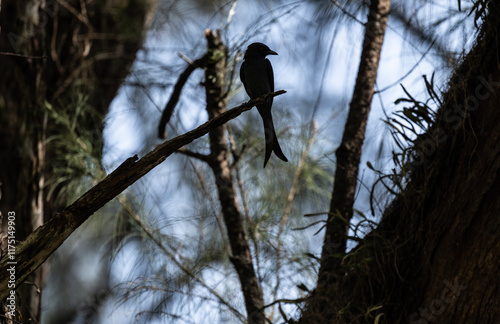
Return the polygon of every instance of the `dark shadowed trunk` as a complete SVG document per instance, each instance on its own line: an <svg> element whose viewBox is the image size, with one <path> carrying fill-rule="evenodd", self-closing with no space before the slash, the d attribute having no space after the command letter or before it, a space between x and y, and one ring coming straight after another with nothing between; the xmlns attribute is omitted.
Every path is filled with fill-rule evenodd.
<svg viewBox="0 0 500 324"><path fill-rule="evenodd" d="M301 323L359 323L377 320L388 323L497 323L500 316L500 216L500 200L498 194L500 187L500 109L499 105L500 93L500 3L490 0L476 44L457 69L450 81L436 119L426 132L418 138L412 151L412 162L408 164L407 186L387 209L377 229L365 237L361 243L341 261L346 274L337 281L320 284L310 299ZM329 308L317 308L327 303Z"/></svg>
<svg viewBox="0 0 500 324"><path fill-rule="evenodd" d="M22 241L66 203L65 182L59 181L61 177L67 178L67 182L86 175L84 170L79 174L56 174L55 170L66 164L65 155L72 153L64 148L51 146L48 138L67 135L64 129L51 118L51 110L61 115L76 116L75 103L82 98L95 113L79 119L77 130L83 140L95 145L95 158L99 162L102 146L102 119L124 78L142 42L144 28L150 17L153 1L130 1L125 5L116 6L112 1L69 1L23 0L2 2L0 17L1 24L0 47L0 160L0 181L1 185L0 210L3 216L2 233L6 233L7 217L15 214L15 240ZM40 322L40 303L45 267L41 267L31 274L17 290L17 304L20 310L17 319L23 322Z"/></svg>
<svg viewBox="0 0 500 324"><path fill-rule="evenodd" d="M247 311L247 319L249 324L265 324L263 296L254 267L243 216L239 207L235 187L235 180L232 173L232 167L230 163L230 154L227 135L227 126L224 125L209 132L211 154L208 162L214 173L223 215L231 248L230 259L239 277ZM225 88L227 64L227 50L222 42L220 31L216 33L207 29L205 36L208 42L208 53L211 53L206 69L205 85L207 101L207 109L210 120L226 111L227 94Z"/></svg>
<svg viewBox="0 0 500 324"><path fill-rule="evenodd" d="M340 146L336 152L336 168L334 185L322 253L318 284L322 284L323 281L332 280L334 275L342 275L343 270L339 270L340 263L345 253L349 224L353 216L353 209L358 179L359 167L367 122L374 92L380 58L390 7L390 0L372 0L366 25L360 64L348 117Z"/></svg>

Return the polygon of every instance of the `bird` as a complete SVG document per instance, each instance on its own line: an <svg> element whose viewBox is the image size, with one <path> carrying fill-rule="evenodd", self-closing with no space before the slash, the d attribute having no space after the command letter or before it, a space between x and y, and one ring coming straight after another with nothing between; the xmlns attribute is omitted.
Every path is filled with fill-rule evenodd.
<svg viewBox="0 0 500 324"><path fill-rule="evenodd" d="M271 50L266 44L256 42L249 45L244 55L244 59L240 69L240 78L249 97L252 99L258 98L266 94L274 91L274 78L272 66L270 62L266 57L268 55L278 55L276 52ZM273 151L277 157L286 162L288 161L281 148L276 135L271 112L273 100L271 96L264 104L260 104L256 106L259 113L262 118L264 127L266 144L265 145L265 150L264 169Z"/></svg>

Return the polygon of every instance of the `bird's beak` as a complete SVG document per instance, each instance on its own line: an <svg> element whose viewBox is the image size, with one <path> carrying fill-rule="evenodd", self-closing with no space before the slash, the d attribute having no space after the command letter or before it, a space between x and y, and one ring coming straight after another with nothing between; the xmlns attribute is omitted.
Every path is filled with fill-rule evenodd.
<svg viewBox="0 0 500 324"><path fill-rule="evenodd" d="M265 54L268 55L277 55L279 54L274 51L270 50Z"/></svg>

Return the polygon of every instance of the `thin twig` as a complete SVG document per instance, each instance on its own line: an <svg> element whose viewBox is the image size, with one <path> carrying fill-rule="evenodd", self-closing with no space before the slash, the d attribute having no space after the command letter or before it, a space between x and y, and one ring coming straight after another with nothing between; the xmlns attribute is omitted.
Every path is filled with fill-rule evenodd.
<svg viewBox="0 0 500 324"><path fill-rule="evenodd" d="M298 304L302 302L306 301L306 298L299 298L297 299L279 299L272 302L271 303L264 306L264 309L274 305L278 303L296 304Z"/></svg>
<svg viewBox="0 0 500 324"><path fill-rule="evenodd" d="M199 160L207 163L210 164L210 156L192 151L185 148L182 148L178 150L177 153L180 153L189 157L195 158Z"/></svg>
<svg viewBox="0 0 500 324"><path fill-rule="evenodd" d="M179 54L177 55L189 64L189 65L193 65L194 63L193 61L181 52L176 53Z"/></svg>
<svg viewBox="0 0 500 324"><path fill-rule="evenodd" d="M433 47L434 43L433 41L425 52L424 52L420 58L407 73L398 79L398 80L387 86L382 89L375 91L374 94L378 94L383 92L391 88L396 85L401 84L401 82L413 72L423 60L429 52L432 47Z"/></svg>
<svg viewBox="0 0 500 324"><path fill-rule="evenodd" d="M211 190L209 190L205 180L205 178L194 163L190 163L196 175L201 186L203 191L210 202L210 206L217 206L213 198L213 194ZM231 249L228 241L226 235L224 228L224 223L220 212L216 212L214 207L213 212L215 216L219 230L221 234L221 239L224 241L224 245L227 255L231 255Z"/></svg>
<svg viewBox="0 0 500 324"><path fill-rule="evenodd" d="M125 200L125 196L118 196L118 200L120 203L127 211L132 217L132 218L141 229L149 238L171 261L175 263L177 267L187 275L196 281L202 286L210 292L220 303L224 305L230 310L243 322L245 321L245 317L237 310L233 307L221 296L212 288L205 283L205 282L189 269L177 260L175 256L163 243L142 221L137 213L130 206Z"/></svg>
<svg viewBox="0 0 500 324"><path fill-rule="evenodd" d="M44 59L48 57L46 55L42 56L36 56L26 55L10 52L0 52L0 55L9 56L19 57L29 59Z"/></svg>
<svg viewBox="0 0 500 324"><path fill-rule="evenodd" d="M335 0L330 0L333 4L334 5L340 10L347 16L360 24L364 26L366 24L360 20L354 15L349 12L339 3Z"/></svg>
<svg viewBox="0 0 500 324"><path fill-rule="evenodd" d="M65 1L60 0L56 0L56 2L66 9L71 13L79 20L86 25L89 29L89 30L93 31L93 28L90 22L86 16L79 12ZM83 8L82 12L83 10L86 14L86 12Z"/></svg>
<svg viewBox="0 0 500 324"><path fill-rule="evenodd" d="M317 126L313 120L311 123L312 128L311 135L306 145L300 160L294 176L291 188L287 197L287 203L284 209L281 219L280 225L278 230L277 239L277 249L276 253L277 257L276 268L277 282L274 291L274 299L276 299L279 290L280 282L281 254L282 243L281 236L286 225L291 211L293 201L298 188L300 177L305 166L309 151L314 141L317 130Z"/></svg>
<svg viewBox="0 0 500 324"><path fill-rule="evenodd" d="M230 92L234 81L234 75L236 68L236 63L239 57L240 53L240 51L238 50L232 62L233 62L229 74L230 75L229 80L229 84L225 93L224 96L227 97Z"/></svg>

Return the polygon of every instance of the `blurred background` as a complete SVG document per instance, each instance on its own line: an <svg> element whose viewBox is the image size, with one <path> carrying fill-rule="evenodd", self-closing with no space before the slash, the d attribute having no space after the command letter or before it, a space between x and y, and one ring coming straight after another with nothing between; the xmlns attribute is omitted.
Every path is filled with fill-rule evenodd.
<svg viewBox="0 0 500 324"><path fill-rule="evenodd" d="M230 134L237 152L244 150L236 169L238 201L245 215L256 270L263 289L265 302L303 297L315 286L323 235L322 227L329 207L335 169L335 151L340 142L358 68L369 1L358 0L303 1L158 1L151 27L128 75L104 118L102 159L93 165L109 173L134 153L142 156L162 142L157 135L158 122L175 83L188 64L179 54L193 60L206 53L206 44L203 34L205 29L220 29L230 56L229 68L232 73L229 108L249 100L239 80L239 69L246 47L253 42L265 43L280 55L270 57L274 70L276 90L285 89L287 93L274 99L273 115L281 145L290 162L284 163L274 156L263 170L264 138L260 118L255 108L230 122ZM239 323L237 312L245 314L240 284L228 258L227 246L213 174L203 161L176 153L96 214L72 235L51 258L49 274L42 297L42 323ZM381 172L387 173L394 168L393 153L401 150L396 144L386 121L405 105L394 102L409 95L422 101L430 99L423 76L433 80L436 91L445 91L447 79L476 36L474 18L469 15L471 2L450 0L393 1L378 74L377 85L368 124L359 177L359 188L352 237L361 237L375 225L392 196L382 183L375 184ZM184 88L167 130L168 140L207 121L202 69L192 74ZM290 318L299 317L300 309L293 304L281 309L277 305L268 308L269 317L276 323L283 322L283 312ZM71 189L71 197L76 198L95 180L85 177ZM208 138L204 137L187 146L193 152L208 153Z"/></svg>

